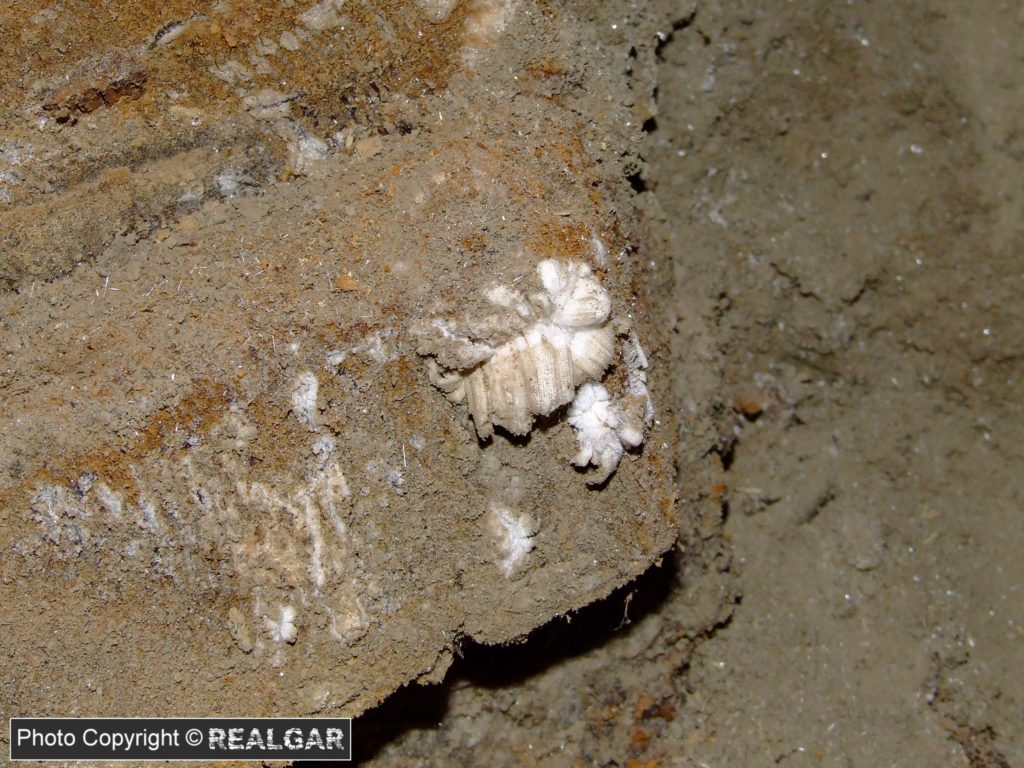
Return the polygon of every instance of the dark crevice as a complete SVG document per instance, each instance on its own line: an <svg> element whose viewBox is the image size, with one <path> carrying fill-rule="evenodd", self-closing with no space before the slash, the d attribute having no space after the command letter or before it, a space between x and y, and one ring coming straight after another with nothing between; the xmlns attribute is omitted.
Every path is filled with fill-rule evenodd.
<svg viewBox="0 0 1024 768"><path fill-rule="evenodd" d="M630 185L635 192L640 193L648 191L648 186L646 182L642 177L641 172L639 171L633 173L626 177Z"/></svg>
<svg viewBox="0 0 1024 768"><path fill-rule="evenodd" d="M738 441L732 430L720 435L718 443L712 448L710 452L718 456L724 471L728 471L731 467L735 458L735 449Z"/></svg>
<svg viewBox="0 0 1024 768"><path fill-rule="evenodd" d="M513 645L483 645L466 640L443 683L429 686L411 685L396 692L376 708L353 721L353 739L358 745L355 762L294 762L294 768L314 768L326 766L353 766L371 760L385 748L412 730L437 728L449 712L449 701L453 690L470 685L483 688L497 689L522 686L531 679L568 660L589 653L615 637L627 636L643 617L658 612L679 579L679 564L674 549L663 556L661 566L653 567L606 598L586 606L575 613L558 618L535 630L521 643Z"/></svg>
<svg viewBox="0 0 1024 768"><path fill-rule="evenodd" d="M655 54L659 62L663 60L663 49L673 41L676 33L681 30L685 30L693 24L697 15L697 10L695 9L687 15L672 22L670 32L661 35L659 41L655 47Z"/></svg>

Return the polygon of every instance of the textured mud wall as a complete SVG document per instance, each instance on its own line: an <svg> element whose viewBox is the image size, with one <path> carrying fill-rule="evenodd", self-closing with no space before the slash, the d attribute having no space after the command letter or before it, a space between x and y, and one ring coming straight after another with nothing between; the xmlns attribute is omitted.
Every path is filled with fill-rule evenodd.
<svg viewBox="0 0 1024 768"><path fill-rule="evenodd" d="M178 715L361 712L410 679L440 679L463 637L499 644L599 597L643 571L671 545L675 532L673 421L668 402L666 318L660 314L672 272L649 247L634 212L635 146L649 105L646 91L632 92L629 33L548 3L335 3L118 5L6 6L0 191L0 329L0 504L0 714ZM496 310L495 285L538 302L538 263L587 264L611 301L612 363L601 376L614 402L646 384L655 409L642 446L628 451L607 483L591 484L595 470L573 467L578 448L564 405L537 419L529 435L478 439L469 411L431 383L419 328L485 325Z"/></svg>
<svg viewBox="0 0 1024 768"><path fill-rule="evenodd" d="M81 2L46 5L31 2L7 4L3 11L4 47L0 95L5 105L0 198L8 204L0 219L5 257L0 279L7 288L68 273L82 258L95 258L121 232L145 236L212 199L239 194L301 170L305 161L323 156L331 142L350 143L380 130L408 133L418 120L415 98L442 88L459 65L468 11L463 6L435 25L406 3L215 3L187 2L104 4Z"/></svg>
<svg viewBox="0 0 1024 768"><path fill-rule="evenodd" d="M620 27L643 26L645 14L664 13L647 46L637 45L636 71L657 60L657 115L646 126L644 179L677 275L674 397L680 420L680 496L695 501L680 520L680 555L566 623L552 623L516 649L469 648L440 688L403 691L355 724L372 766L476 766L485 754L489 765L670 767L745 766L941 766L999 768L1024 765L1024 601L1022 441L1024 190L1024 15L1020 3L939 1L892 3L701 0L647 4L605 20ZM705 452L722 460L717 484L699 484L686 457ZM687 421L689 412L710 406L716 414L717 434Z"/></svg>

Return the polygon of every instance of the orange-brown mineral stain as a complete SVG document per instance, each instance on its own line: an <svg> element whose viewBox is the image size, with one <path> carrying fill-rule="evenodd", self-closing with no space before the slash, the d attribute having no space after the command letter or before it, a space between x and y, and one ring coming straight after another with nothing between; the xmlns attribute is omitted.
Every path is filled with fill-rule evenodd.
<svg viewBox="0 0 1024 768"><path fill-rule="evenodd" d="M574 221L568 222L548 219L542 222L536 227L529 240L530 247L539 257L580 260L584 260L589 247L590 230L584 222Z"/></svg>
<svg viewBox="0 0 1024 768"><path fill-rule="evenodd" d="M334 279L334 286L336 290L343 292L355 292L363 289L363 286L349 274L345 273L339 273Z"/></svg>
<svg viewBox="0 0 1024 768"><path fill-rule="evenodd" d="M156 450L167 450L173 436L184 430L194 433L207 431L215 420L221 416L231 398L229 387L212 380L200 380L176 405L163 408L152 414L146 424L131 438L120 446L108 445L65 458L49 462L27 477L23 484L25 490L31 492L44 483L67 485L86 472L95 472L112 491L127 492L138 485L131 469Z"/></svg>
<svg viewBox="0 0 1024 768"><path fill-rule="evenodd" d="M709 497L713 502L718 503L722 501L726 495L727 489L726 483L719 481L712 485L709 492Z"/></svg>
<svg viewBox="0 0 1024 768"><path fill-rule="evenodd" d="M483 252L487 245L487 238L480 232L471 232L460 239L460 246L463 252L474 255L478 255Z"/></svg>
<svg viewBox="0 0 1024 768"><path fill-rule="evenodd" d="M278 46L270 58L271 68L250 68L252 90L279 88L282 82L301 95L295 112L313 128L333 125L333 121L355 112L362 122L377 123L386 116L381 108L389 91L415 97L444 87L453 73L463 66L460 52L470 3L461 3L442 24L428 24L402 0L384 0L370 4L345 4L338 28L307 30L298 18L300 9L291 4L271 4L248 0L215 6L200 14L191 0L167 0L109 4L75 0L60 5L58 12L42 15L34 4L16 4L7 12L0 36L0 68L15 73L29 66L41 80L61 83L38 95L38 105L63 123L107 107L129 108L140 116L155 118L168 109L168 99L148 96L188 88L190 103L202 104L206 113L238 110L238 96L213 73L225 61L257 50L263 41L278 41L283 33L311 35L311 40L294 51ZM19 103L31 97L24 78L13 77L0 84L0 97L7 103ZM334 53L311 57L310 48Z"/></svg>
<svg viewBox="0 0 1024 768"><path fill-rule="evenodd" d="M657 757L645 760L638 758L631 758L626 761L626 768L659 768L662 759Z"/></svg>
<svg viewBox="0 0 1024 768"><path fill-rule="evenodd" d="M638 720L661 719L667 721L675 720L676 710L670 699L664 698L657 700L648 693L643 693L639 696L634 708L634 718Z"/></svg>
<svg viewBox="0 0 1024 768"><path fill-rule="evenodd" d="M739 396L734 403L734 410L735 410L749 420L753 420L760 416L763 411L764 405L757 399L750 396Z"/></svg>

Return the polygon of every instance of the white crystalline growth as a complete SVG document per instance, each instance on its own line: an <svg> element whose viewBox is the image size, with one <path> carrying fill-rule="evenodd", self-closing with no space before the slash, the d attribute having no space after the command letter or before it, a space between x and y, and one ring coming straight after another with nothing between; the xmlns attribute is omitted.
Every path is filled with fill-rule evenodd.
<svg viewBox="0 0 1024 768"><path fill-rule="evenodd" d="M433 318L415 324L413 331L420 338L419 353L427 358L429 379L455 403L465 402L479 438L487 441L498 427L513 435L528 435L537 417L551 415L569 403L568 419L576 432L580 450L574 462L577 466L597 465L598 470L588 479L589 485L601 485L615 472L624 450L642 445L645 429L653 424L654 410L647 384L648 359L629 323L615 317L610 293L586 263L549 259L536 265L540 291L529 292L528 283L497 284L486 289L483 296L494 311L478 312L458 318ZM620 338L623 381L612 396L600 382L615 360Z"/></svg>
<svg viewBox="0 0 1024 768"><path fill-rule="evenodd" d="M639 404L643 411L643 421L645 426L650 427L653 422L655 413L649 390L646 370L649 364L647 357L635 333L630 333L624 343L622 355L626 370L626 381L628 394L634 402Z"/></svg>
<svg viewBox="0 0 1024 768"><path fill-rule="evenodd" d="M523 565L527 557L534 547L533 538L536 533L536 524L533 518L527 514L516 516L507 508L494 504L490 508L490 527L497 538L499 548L504 556L501 565L504 575L509 579Z"/></svg>
<svg viewBox="0 0 1024 768"><path fill-rule="evenodd" d="M298 173L303 173L315 163L328 157L329 151L327 144L317 137L304 133L289 143L289 154L292 167Z"/></svg>
<svg viewBox="0 0 1024 768"><path fill-rule="evenodd" d="M415 4L426 18L432 23L437 24L442 23L448 19L458 2L458 0L415 0Z"/></svg>
<svg viewBox="0 0 1024 768"><path fill-rule="evenodd" d="M299 421L310 429L315 431L318 427L318 407L317 403L319 384L317 377L311 372L304 372L297 377L292 389L292 412Z"/></svg>
<svg viewBox="0 0 1024 768"><path fill-rule="evenodd" d="M642 420L628 413L617 403L613 401L604 386L595 382L589 382L581 386L569 410L568 419L576 434L579 451L573 461L576 466L585 467L593 463L599 472L587 482L591 485L603 484L617 468L625 449L637 447L643 443L644 437Z"/></svg>
<svg viewBox="0 0 1024 768"><path fill-rule="evenodd" d="M279 617L276 621L272 619L267 619L266 624L272 638L275 642L293 644L296 642L298 630L294 622L297 614L296 610L293 606L287 605L282 605L280 609Z"/></svg>
<svg viewBox="0 0 1024 768"><path fill-rule="evenodd" d="M512 286L492 286L484 296L499 312L493 315L459 320L435 319L416 332L423 338L420 353L434 358L429 365L431 380L455 402L467 402L478 434L483 440L491 436L496 425L515 435L529 434L536 416L549 414L573 400L577 386L586 381L599 380L614 359L615 342L610 296L588 266L580 262L549 260L538 263L537 272L543 290L529 295Z"/></svg>
<svg viewBox="0 0 1024 768"><path fill-rule="evenodd" d="M315 33L343 25L343 18L338 14L344 4L344 0L326 0L312 6L306 11L298 16L298 21Z"/></svg>

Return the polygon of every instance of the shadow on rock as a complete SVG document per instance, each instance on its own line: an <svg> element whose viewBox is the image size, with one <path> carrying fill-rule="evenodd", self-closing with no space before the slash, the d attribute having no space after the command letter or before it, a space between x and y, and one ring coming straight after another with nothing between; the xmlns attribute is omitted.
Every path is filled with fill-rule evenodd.
<svg viewBox="0 0 1024 768"><path fill-rule="evenodd" d="M387 746L411 731L438 727L447 715L450 694L456 687L468 685L494 689L516 686L566 660L589 652L615 637L628 636L644 617L659 610L677 582L679 566L675 551L671 551L664 556L661 564L650 569L635 580L619 588L606 598L587 606L570 616L556 619L532 632L523 642L517 644L488 646L469 641L464 645L442 684L427 686L411 685L396 692L379 706L353 720L354 760L346 763L295 762L295 768L356 765L371 759Z"/></svg>

